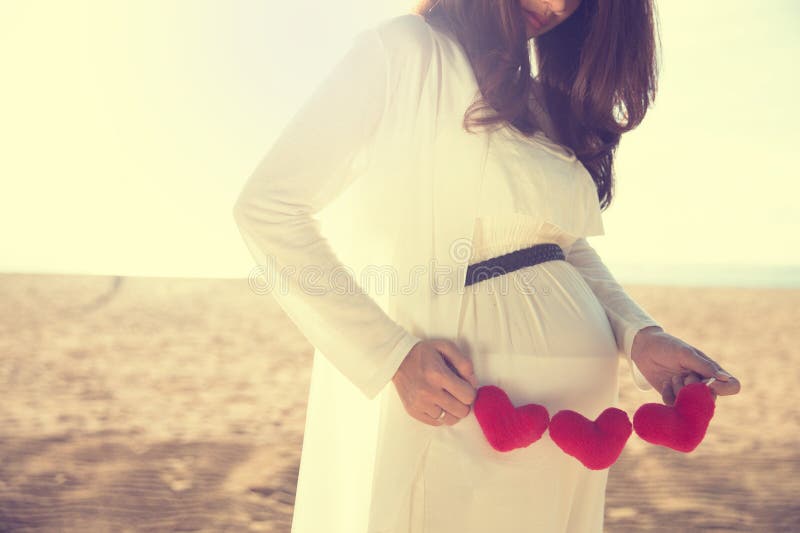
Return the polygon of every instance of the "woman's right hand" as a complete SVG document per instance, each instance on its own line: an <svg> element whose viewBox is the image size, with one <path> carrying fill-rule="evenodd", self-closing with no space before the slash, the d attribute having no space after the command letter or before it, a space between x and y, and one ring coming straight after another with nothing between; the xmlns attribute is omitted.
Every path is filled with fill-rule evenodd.
<svg viewBox="0 0 800 533"><path fill-rule="evenodd" d="M415 344L403 361L392 379L407 412L416 419L426 424L436 426L444 424L453 425L469 414L478 386L471 359L463 354L456 344L446 339L430 339L421 341ZM437 420L443 408L446 414L444 418Z"/></svg>

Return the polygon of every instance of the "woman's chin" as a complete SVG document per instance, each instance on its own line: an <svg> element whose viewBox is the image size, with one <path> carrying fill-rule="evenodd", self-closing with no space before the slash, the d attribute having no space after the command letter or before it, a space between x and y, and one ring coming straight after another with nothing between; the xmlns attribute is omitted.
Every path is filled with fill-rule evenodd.
<svg viewBox="0 0 800 533"><path fill-rule="evenodd" d="M534 29L529 26L528 25L527 32L527 36L528 40L529 40L533 38L541 36L542 34L546 33L547 29L545 28L538 29Z"/></svg>

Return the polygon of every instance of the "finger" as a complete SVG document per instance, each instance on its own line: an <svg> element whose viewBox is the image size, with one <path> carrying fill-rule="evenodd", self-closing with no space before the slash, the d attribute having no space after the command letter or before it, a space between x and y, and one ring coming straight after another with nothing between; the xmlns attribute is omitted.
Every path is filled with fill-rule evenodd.
<svg viewBox="0 0 800 533"><path fill-rule="evenodd" d="M671 385L673 392L674 397L677 398L680 391L683 386L683 375L677 374L672 376L671 381Z"/></svg>
<svg viewBox="0 0 800 533"><path fill-rule="evenodd" d="M705 359L707 360L718 369L714 376L716 378L724 382L728 381L733 377L730 373L725 371L722 367L701 350L694 348L696 352Z"/></svg>
<svg viewBox="0 0 800 533"><path fill-rule="evenodd" d="M439 393L435 397L435 402L442 407L455 418L460 419L468 415L470 411L470 405L464 404L447 391L442 388Z"/></svg>
<svg viewBox="0 0 800 533"><path fill-rule="evenodd" d="M476 389L471 383L464 380L455 372L451 370L451 366L447 364L447 360L442 356L442 367L440 370L441 376L438 381L439 388L443 389L453 396L462 403L466 405L472 405L475 399L477 393Z"/></svg>
<svg viewBox="0 0 800 533"><path fill-rule="evenodd" d="M445 424L448 416L446 409L444 417L440 418L442 412L442 408L436 403L431 403L426 406L424 413L429 423L436 426Z"/></svg>
<svg viewBox="0 0 800 533"><path fill-rule="evenodd" d="M447 339L435 339L433 342L434 346L442 355L449 365L459 377L469 382L474 388L478 387L477 379L474 373L474 369L472 360L464 354L455 343Z"/></svg>
<svg viewBox="0 0 800 533"><path fill-rule="evenodd" d="M452 396L458 403L468 406L473 404L477 394L477 390L469 383L463 380L448 368L444 370L445 375L441 378L441 387L442 391L447 393L448 396Z"/></svg>
<svg viewBox="0 0 800 533"><path fill-rule="evenodd" d="M445 409L445 414L442 418L435 421L435 425L446 425L451 426L455 424L462 419L454 416ZM441 411L437 411L436 417L438 416Z"/></svg>
<svg viewBox="0 0 800 533"><path fill-rule="evenodd" d="M436 421L435 417L439 415L439 411L437 409L436 413L431 414L426 411L428 410L411 409L406 411L415 419L427 425L436 426L442 425L442 420Z"/></svg>
<svg viewBox="0 0 800 533"><path fill-rule="evenodd" d="M686 377L685 375L684 382L683 380L684 385L688 385L692 383L700 382L702 380L702 376L701 376L695 372L690 372Z"/></svg>
<svg viewBox="0 0 800 533"><path fill-rule="evenodd" d="M695 348L696 351L702 356L708 360L719 369L714 375L716 381L709 386L715 394L724 395L729 395L738 394L741 389L741 384L738 379L729 373L722 369L720 365L712 360L701 350Z"/></svg>
<svg viewBox="0 0 800 533"><path fill-rule="evenodd" d="M704 378L712 377L719 377L716 375L721 369L718 364L706 356L702 355L694 349L688 349L681 351L680 363L683 368L696 372Z"/></svg>
<svg viewBox="0 0 800 533"><path fill-rule="evenodd" d="M662 399L665 405L674 405L675 397L672 386L671 381L665 381L662 387L661 391Z"/></svg>
<svg viewBox="0 0 800 533"><path fill-rule="evenodd" d="M741 387L740 383L736 377L732 377L727 381L723 381L717 380L710 385L710 388L716 393L723 396L730 395L739 394Z"/></svg>

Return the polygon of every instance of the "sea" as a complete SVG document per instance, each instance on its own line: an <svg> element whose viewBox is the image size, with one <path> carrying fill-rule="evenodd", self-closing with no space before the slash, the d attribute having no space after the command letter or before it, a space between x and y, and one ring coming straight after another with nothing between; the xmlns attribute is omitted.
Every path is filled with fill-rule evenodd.
<svg viewBox="0 0 800 533"><path fill-rule="evenodd" d="M606 262L607 266L617 280L622 284L641 284L687 286L747 287L800 288L800 265L774 265L712 264L707 263L697 264L678 264L662 265Z"/></svg>

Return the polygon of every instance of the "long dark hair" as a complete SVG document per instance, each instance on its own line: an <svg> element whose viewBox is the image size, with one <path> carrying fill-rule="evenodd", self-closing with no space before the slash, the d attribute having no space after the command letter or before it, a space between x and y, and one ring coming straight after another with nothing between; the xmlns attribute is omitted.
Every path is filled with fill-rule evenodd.
<svg viewBox="0 0 800 533"><path fill-rule="evenodd" d="M655 97L657 85L656 15L653 0L582 0L575 12L551 30L533 39L539 81L560 143L571 148L590 173L597 187L600 205L603 210L610 205L613 194L613 157L622 133L638 127ZM413 10L432 25L449 31L458 39L470 59L482 96L465 111L464 126L469 132L475 126L488 126L498 123L507 123L528 136L541 129L528 109L532 79L530 54L524 16L519 0L420 0ZM488 108L490 113L477 113Z"/></svg>

